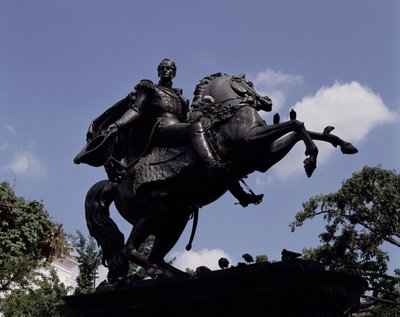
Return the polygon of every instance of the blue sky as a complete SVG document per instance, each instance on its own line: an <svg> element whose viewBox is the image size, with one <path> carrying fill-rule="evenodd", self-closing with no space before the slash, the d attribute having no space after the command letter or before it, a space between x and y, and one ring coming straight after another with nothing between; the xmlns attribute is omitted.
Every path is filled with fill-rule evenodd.
<svg viewBox="0 0 400 317"><path fill-rule="evenodd" d="M17 194L29 199L42 200L51 217L71 233L78 229L87 234L84 216L84 198L91 185L107 176L103 169L73 164L73 159L85 143L85 135L90 121L128 93L140 79L146 78L157 81L156 66L165 56L174 59L178 68L174 86L183 88L184 94L191 99L194 88L200 79L217 71L237 75L243 73L255 83L256 89L272 98L274 105L272 113L263 114L266 121L271 123L273 114L279 112L284 121L292 107L296 109L299 119L311 130L321 131L327 124L335 127L334 133L351 142L360 150L353 156L342 155L339 150L317 142L320 150L318 166L312 177L307 179L302 166L304 145L299 143L288 156L265 174L254 173L246 180L255 193L264 193L264 200L260 205L242 208L229 193L211 205L202 208L192 253L184 251L191 230L191 221L170 256L177 256L176 264L184 267L201 265L216 266L218 257L225 255L235 264L245 252L255 255L266 254L273 260L279 260L282 248L298 251L318 244L318 234L323 228L323 222L314 220L292 234L288 226L305 201L313 195L330 193L340 188L341 182L366 165L399 170L400 164L399 138L400 80L399 4L395 1L349 0L324 1L216 0L191 1L65 0L0 0L0 180L11 182ZM112 216L126 236L129 232L130 226L113 209ZM399 255L389 248L394 263L400 267Z"/></svg>

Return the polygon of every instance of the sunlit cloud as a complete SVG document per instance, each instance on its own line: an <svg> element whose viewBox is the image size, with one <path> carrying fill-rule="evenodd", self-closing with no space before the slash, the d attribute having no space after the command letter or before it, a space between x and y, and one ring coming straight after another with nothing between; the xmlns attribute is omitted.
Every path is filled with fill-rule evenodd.
<svg viewBox="0 0 400 317"><path fill-rule="evenodd" d="M221 257L225 257L229 260L231 264L235 264L232 257L224 251L220 249L203 249L199 251L187 251L177 252L172 254L172 258L175 258L173 265L179 269L184 270L188 268L194 270L201 266L205 266L212 270L217 270L221 268L218 265L218 261Z"/></svg>
<svg viewBox="0 0 400 317"><path fill-rule="evenodd" d="M399 120L399 115L388 108L380 97L368 88L355 81L348 83L336 83L329 87L322 87L312 96L308 96L295 104L293 108L297 113L297 119L304 122L307 129L321 133L326 126L332 126L336 128L332 133L337 135L344 140L350 142L355 145L363 141L372 130L379 125L392 122ZM293 151L271 170L273 176L284 178L291 176L295 173L300 173L304 171L300 167L304 158L304 152L305 148L303 144L299 144L292 150ZM328 144L317 142L316 142L319 149L318 162L318 166L326 164L334 150L341 151Z"/></svg>
<svg viewBox="0 0 400 317"><path fill-rule="evenodd" d="M288 92L288 87L299 84L303 82L303 77L300 75L289 74L278 71L267 69L267 70L258 72L255 76L251 76L251 80L254 84L256 89L260 94L265 95L272 99L273 103L273 107L275 111L277 111L282 108L286 101L286 97Z"/></svg>
<svg viewBox="0 0 400 317"><path fill-rule="evenodd" d="M303 82L303 77L300 75L287 74L283 73L280 71L276 71L269 69L267 70L258 72L254 80L254 84L257 85L264 85L267 87L275 86L285 84L294 84Z"/></svg>
<svg viewBox="0 0 400 317"><path fill-rule="evenodd" d="M235 265L237 264L232 256L220 249L208 249L206 248L199 251L187 251L175 252L170 255L169 258L174 260L172 264L175 267L183 271L190 269L194 271L201 266L205 266L211 270L219 270L218 261L221 257L227 258L231 265ZM100 265L98 269L98 277L96 280L96 286L104 280L107 279L108 270L109 269L101 265ZM75 288L77 285L75 280L79 273L78 267L73 268L73 287Z"/></svg>
<svg viewBox="0 0 400 317"><path fill-rule="evenodd" d="M11 171L15 174L19 176L21 175L25 175L33 177L41 177L46 174L44 165L39 158L38 158L32 153L28 151L22 151L16 153L10 163L6 165L6 169Z"/></svg>
<svg viewBox="0 0 400 317"><path fill-rule="evenodd" d="M218 261L221 257L226 257L232 266L237 264L231 256L224 251L220 249L203 249L199 251L188 251L176 252L171 254L170 258L174 259L172 265L177 268L184 271L187 269L190 269L194 271L201 266L205 266L211 270L219 270ZM102 265L100 265L97 272L98 277L96 280L96 286L98 286L103 280L107 279L108 269ZM73 268L73 287L75 288L77 285L75 280L79 273L78 267Z"/></svg>

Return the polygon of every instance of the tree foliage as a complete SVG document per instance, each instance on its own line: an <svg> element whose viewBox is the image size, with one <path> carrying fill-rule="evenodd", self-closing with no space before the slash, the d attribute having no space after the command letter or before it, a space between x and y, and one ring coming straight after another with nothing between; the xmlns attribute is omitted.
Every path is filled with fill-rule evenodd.
<svg viewBox="0 0 400 317"><path fill-rule="evenodd" d="M257 255L256 258L255 262L257 263L268 262L268 256L266 255Z"/></svg>
<svg viewBox="0 0 400 317"><path fill-rule="evenodd" d="M129 270L128 275L136 275L138 278L143 279L147 277L148 276L145 269L138 265L133 262L129 262ZM138 251L140 251L138 252L147 258L150 254L154 243L154 239L155 239L153 235L150 235L140 247ZM171 261L170 264L172 263Z"/></svg>
<svg viewBox="0 0 400 317"><path fill-rule="evenodd" d="M95 280L97 273L98 268L101 263L102 256L101 251L97 247L96 243L93 237L89 236L87 239L80 231L77 231L76 236L73 237L73 245L77 254L76 259L79 264L79 272L78 276L76 280L77 286L75 290L75 294L84 294L92 292L95 290Z"/></svg>
<svg viewBox="0 0 400 317"><path fill-rule="evenodd" d="M69 253L69 248L66 240L66 236L61 225L55 223L50 218L42 203L36 200L30 201L16 195L8 182L0 182L0 292L4 292L16 288L25 288L29 286L37 274L39 269L49 263L56 257L61 257Z"/></svg>
<svg viewBox="0 0 400 317"><path fill-rule="evenodd" d="M10 293L6 298L2 300L0 310L3 313L4 317L18 317L22 316L41 317L52 317L56 316L59 309L64 304L62 298L67 295L68 289L60 282L54 269L49 269L49 272L48 276L44 276L37 281L37 288L26 290L28 289L17 289Z"/></svg>
<svg viewBox="0 0 400 317"><path fill-rule="evenodd" d="M142 279L149 277L149 276L144 268L131 261L129 263L129 268L128 275L133 276L137 278ZM138 251L140 254L147 258L150 254L152 250L154 244L155 238L153 235L150 235L139 248ZM170 259L172 260L167 261L168 264L172 265L175 260L175 258ZM189 273L193 272L189 269L184 270L188 273Z"/></svg>
<svg viewBox="0 0 400 317"><path fill-rule="evenodd" d="M368 288L364 296L364 304L370 316L397 316L400 312L400 270L395 270L392 274L388 269L390 256L384 247L389 244L395 247L400 247L400 176L395 171L385 170L380 167L365 167L359 172L353 173L352 177L344 181L341 188L335 193L315 196L303 204L303 210L297 213L294 221L291 225L292 231L301 226L306 221L321 215L326 223L324 232L319 235L321 244L313 249L305 250L305 257L320 261L331 269L338 271L354 272L364 277L368 283Z"/></svg>

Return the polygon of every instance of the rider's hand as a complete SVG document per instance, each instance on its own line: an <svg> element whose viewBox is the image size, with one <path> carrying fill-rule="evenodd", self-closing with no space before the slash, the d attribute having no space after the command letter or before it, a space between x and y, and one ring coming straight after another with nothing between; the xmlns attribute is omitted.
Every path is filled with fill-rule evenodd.
<svg viewBox="0 0 400 317"><path fill-rule="evenodd" d="M118 125L115 123L111 123L113 124L110 124L106 130L107 135L109 133L111 133L116 132L118 129Z"/></svg>

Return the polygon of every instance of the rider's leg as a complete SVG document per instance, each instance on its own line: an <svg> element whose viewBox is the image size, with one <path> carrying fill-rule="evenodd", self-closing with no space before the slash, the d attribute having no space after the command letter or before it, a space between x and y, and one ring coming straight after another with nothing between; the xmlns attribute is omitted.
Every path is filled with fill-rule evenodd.
<svg viewBox="0 0 400 317"><path fill-rule="evenodd" d="M196 122L190 125L190 135L193 147L199 156L204 165L211 170L216 170L220 168L220 165L214 156L213 152L206 138L204 129L201 122Z"/></svg>
<svg viewBox="0 0 400 317"><path fill-rule="evenodd" d="M233 181L229 184L228 189L235 198L238 199L239 203L242 207L246 207L250 204L257 204L261 202L264 195L262 194L257 195L253 193L248 193L243 190L238 181Z"/></svg>
<svg viewBox="0 0 400 317"><path fill-rule="evenodd" d="M221 166L214 156L213 152L206 138L204 129L202 123L199 121L191 124L176 122L163 124L159 126L156 132L156 140L157 144L165 146L171 146L177 144L181 144L189 139L191 142L194 149L203 163L205 167L213 172L221 169Z"/></svg>

